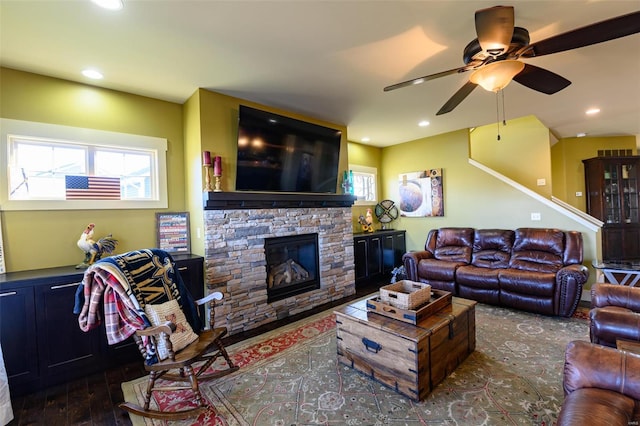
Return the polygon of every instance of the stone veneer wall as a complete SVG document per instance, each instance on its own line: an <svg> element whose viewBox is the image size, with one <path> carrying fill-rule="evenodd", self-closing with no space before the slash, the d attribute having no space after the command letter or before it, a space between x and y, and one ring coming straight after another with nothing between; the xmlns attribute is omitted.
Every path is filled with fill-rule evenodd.
<svg viewBox="0 0 640 426"><path fill-rule="evenodd" d="M355 282L352 227L352 213L350 208L341 207L314 208L235 209L221 210L204 210L206 282L209 289L222 292L225 296L216 308L215 325L227 327L229 335L255 328L267 323L293 315L332 301L338 300L355 293ZM321 288L271 303L267 303L266 262L264 247L264 238L302 234L318 233Z"/></svg>

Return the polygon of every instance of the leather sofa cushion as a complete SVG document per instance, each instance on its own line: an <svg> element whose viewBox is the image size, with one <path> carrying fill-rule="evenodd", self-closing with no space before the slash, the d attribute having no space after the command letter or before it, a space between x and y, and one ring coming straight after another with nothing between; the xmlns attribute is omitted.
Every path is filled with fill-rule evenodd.
<svg viewBox="0 0 640 426"><path fill-rule="evenodd" d="M591 306L593 307L616 306L624 308L634 312L640 313L640 287L633 287L622 285L603 283L595 283L591 289Z"/></svg>
<svg viewBox="0 0 640 426"><path fill-rule="evenodd" d="M535 271L555 274L563 265L564 234L561 230L550 229L528 228L520 228L515 231L515 238L512 255L509 264L509 268L527 271Z"/></svg>
<svg viewBox="0 0 640 426"><path fill-rule="evenodd" d="M625 308L614 306L595 308L590 310L590 333L592 342L604 345L615 347L617 338L628 340L640 341L640 314L634 312Z"/></svg>
<svg viewBox="0 0 640 426"><path fill-rule="evenodd" d="M513 230L487 229L475 230L472 257L471 263L476 266L484 268L504 268L508 267L515 234Z"/></svg>
<svg viewBox="0 0 640 426"><path fill-rule="evenodd" d="M455 273L456 282L461 286L480 288L488 290L499 290L499 277L498 279L499 269L492 269L484 267L479 267L471 265L465 265L458 268Z"/></svg>
<svg viewBox="0 0 640 426"><path fill-rule="evenodd" d="M433 280L451 282L455 281L455 273L457 268L466 264L462 262L446 261L435 259L421 259L417 267L418 269L418 276L423 280Z"/></svg>
<svg viewBox="0 0 640 426"><path fill-rule="evenodd" d="M542 297L529 295L518 292L511 292L502 288L501 289L499 295L499 300L501 305L520 310L532 312L547 315L554 315L554 302L553 298L547 297Z"/></svg>
<svg viewBox="0 0 640 426"><path fill-rule="evenodd" d="M634 413L634 400L630 398L613 391L595 388L583 388L575 391L568 395L564 401L559 415L557 424L558 426L565 425L569 426L584 425L630 426Z"/></svg>
<svg viewBox="0 0 640 426"><path fill-rule="evenodd" d="M440 228L437 233L435 248L433 254L436 259L454 262L461 262L466 264L470 263L473 243L474 228Z"/></svg>
<svg viewBox="0 0 640 426"><path fill-rule="evenodd" d="M501 289L509 292L544 297L552 297L554 293L556 277L554 273L537 272L533 271L513 269L501 269L499 272L499 280Z"/></svg>

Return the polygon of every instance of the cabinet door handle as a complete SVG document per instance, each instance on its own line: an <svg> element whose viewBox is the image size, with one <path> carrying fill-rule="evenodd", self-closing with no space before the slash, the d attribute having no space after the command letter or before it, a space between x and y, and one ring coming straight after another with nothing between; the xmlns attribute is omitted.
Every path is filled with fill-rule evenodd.
<svg viewBox="0 0 640 426"><path fill-rule="evenodd" d="M49 288L52 290L60 289L74 286L78 286L80 284L78 283L72 283L68 284L52 286Z"/></svg>
<svg viewBox="0 0 640 426"><path fill-rule="evenodd" d="M11 296L15 295L18 293L14 291L11 292L4 293L0 293L0 297Z"/></svg>

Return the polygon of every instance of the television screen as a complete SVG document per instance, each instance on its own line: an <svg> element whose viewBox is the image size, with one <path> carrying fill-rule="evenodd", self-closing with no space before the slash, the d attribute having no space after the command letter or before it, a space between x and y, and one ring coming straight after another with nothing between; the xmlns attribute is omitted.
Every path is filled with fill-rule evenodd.
<svg viewBox="0 0 640 426"><path fill-rule="evenodd" d="M336 193L341 135L341 131L240 105L239 113L238 146L237 157L236 190L244 191Z"/></svg>

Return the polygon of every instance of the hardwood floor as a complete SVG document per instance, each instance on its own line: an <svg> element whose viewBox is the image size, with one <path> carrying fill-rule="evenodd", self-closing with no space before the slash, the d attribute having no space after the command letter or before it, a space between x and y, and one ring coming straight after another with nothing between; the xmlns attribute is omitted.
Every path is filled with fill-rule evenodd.
<svg viewBox="0 0 640 426"><path fill-rule="evenodd" d="M129 415L117 406L124 399L120 384L146 375L142 361L124 365L77 380L12 399L12 406L15 418L8 426L37 425L132 425ZM239 333L224 339L226 346L263 333L322 311L327 310L351 300L367 295L379 289L384 283L372 283L358 288L355 295L278 321L273 322L245 333Z"/></svg>

